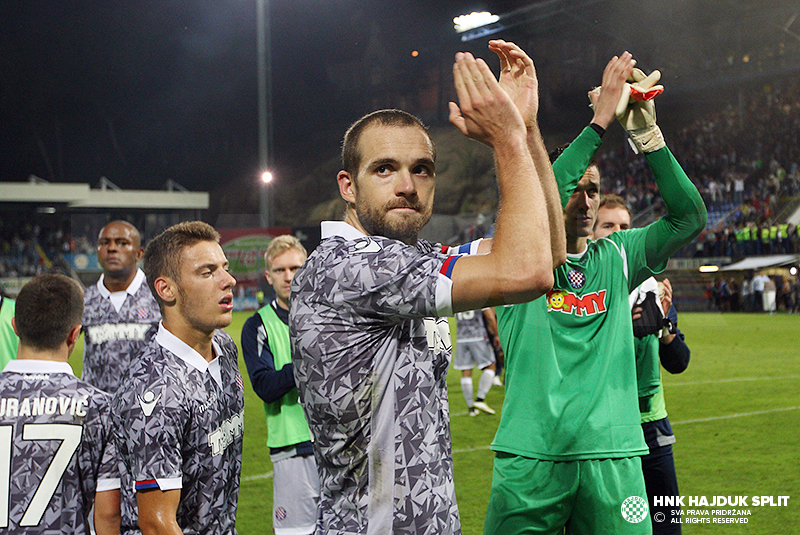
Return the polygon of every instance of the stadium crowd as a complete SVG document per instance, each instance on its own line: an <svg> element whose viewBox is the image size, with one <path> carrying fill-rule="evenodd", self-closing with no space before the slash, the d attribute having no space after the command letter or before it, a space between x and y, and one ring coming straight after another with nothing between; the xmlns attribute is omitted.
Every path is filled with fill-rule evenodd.
<svg viewBox="0 0 800 535"><path fill-rule="evenodd" d="M797 141L800 128L800 99L796 91L798 83L794 82L785 87L773 87L760 93L750 94L747 103L740 108L730 104L722 110L700 118L678 132L672 142L676 156L698 187L709 210L709 225L694 244L683 249L677 256L745 256L800 252L800 237L797 226L785 223L786 215L779 210L784 206L794 207L791 201L800 195L800 146ZM644 161L626 147L621 150L607 152L598 158L600 171L607 180L604 192L620 195L635 214L651 209L660 213L661 199Z"/></svg>

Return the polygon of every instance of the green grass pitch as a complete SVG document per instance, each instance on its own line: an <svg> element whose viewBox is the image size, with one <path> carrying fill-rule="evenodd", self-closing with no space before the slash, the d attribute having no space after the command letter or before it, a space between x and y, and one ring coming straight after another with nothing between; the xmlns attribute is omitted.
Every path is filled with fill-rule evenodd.
<svg viewBox="0 0 800 535"><path fill-rule="evenodd" d="M689 496L766 496L789 496L788 506L750 506L747 524L683 524L683 534L726 534L768 535L798 533L800 522L800 389L800 316L775 315L686 313L680 315L680 326L692 351L692 360L687 371L675 377L663 372L668 411L677 439L674 449L680 489L688 502ZM468 418L459 384L459 374L451 369L448 378L456 488L464 535L481 534L491 480L492 456L489 446L499 421L499 415ZM242 475L237 522L237 528L242 535L271 533L272 480L262 404L250 387L241 357L240 368L245 379L246 419ZM234 322L227 330L238 344L243 323L250 313L234 314ZM486 401L499 410L503 400L502 388L494 387ZM80 367L80 357L72 357L73 367Z"/></svg>

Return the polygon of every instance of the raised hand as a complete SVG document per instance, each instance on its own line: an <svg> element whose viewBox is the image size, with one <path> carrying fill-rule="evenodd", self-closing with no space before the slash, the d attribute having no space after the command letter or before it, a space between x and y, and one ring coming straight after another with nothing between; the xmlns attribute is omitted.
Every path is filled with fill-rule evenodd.
<svg viewBox="0 0 800 535"><path fill-rule="evenodd" d="M520 113L527 128L533 128L536 124L539 103L538 96L538 81L533 61L520 47L513 43L500 40L491 40L488 47L500 58L501 70L499 81L500 86L504 89L516 106Z"/></svg>
<svg viewBox="0 0 800 535"><path fill-rule="evenodd" d="M594 112L592 122L606 129L610 126L617 114L618 103L630 97L630 85L626 82L633 72L636 62L628 51L619 56L613 56L604 69L601 86L595 88L588 93Z"/></svg>
<svg viewBox="0 0 800 535"><path fill-rule="evenodd" d="M460 106L453 102L449 102L450 114L449 120L465 135L494 147L503 140L518 135L525 139L525 125L522 116L505 90L501 87L488 66L482 59L476 59L469 53L457 53L453 69L455 86Z"/></svg>

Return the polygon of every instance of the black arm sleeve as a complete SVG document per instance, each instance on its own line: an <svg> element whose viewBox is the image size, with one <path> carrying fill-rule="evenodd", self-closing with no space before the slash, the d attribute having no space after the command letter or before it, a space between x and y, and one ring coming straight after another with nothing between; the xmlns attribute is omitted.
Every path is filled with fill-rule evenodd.
<svg viewBox="0 0 800 535"><path fill-rule="evenodd" d="M670 344L659 344L659 355L662 366L671 374L677 374L681 373L687 369L690 359L691 353L690 349L685 342L683 333L677 328L676 336ZM667 316L677 327L677 314L673 305Z"/></svg>
<svg viewBox="0 0 800 535"><path fill-rule="evenodd" d="M245 322L242 331L241 341L242 353L248 373L252 387L256 393L263 401L268 403L276 401L295 387L292 363L287 364L279 370L275 370L274 359L269 347L266 331L259 315L255 314Z"/></svg>

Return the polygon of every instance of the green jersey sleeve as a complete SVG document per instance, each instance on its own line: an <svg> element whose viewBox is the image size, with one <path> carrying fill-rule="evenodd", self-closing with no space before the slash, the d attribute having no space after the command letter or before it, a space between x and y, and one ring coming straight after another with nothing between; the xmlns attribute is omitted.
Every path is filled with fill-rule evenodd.
<svg viewBox="0 0 800 535"><path fill-rule="evenodd" d="M646 227L646 260L649 267L658 272L663 271L669 258L683 246L689 243L702 232L707 222L707 211L699 192L683 170L668 148L664 147L645 156L655 176L657 185L667 211L664 217Z"/></svg>
<svg viewBox="0 0 800 535"><path fill-rule="evenodd" d="M590 163L594 155L602 143L600 135L588 125L569 146L559 156L553 164L553 169L562 203L562 208L566 207L567 202Z"/></svg>

